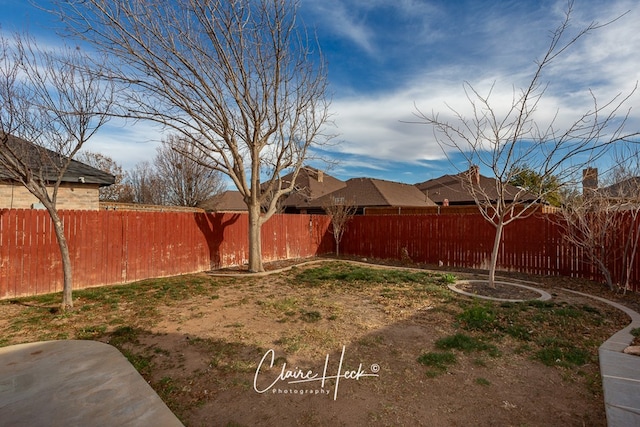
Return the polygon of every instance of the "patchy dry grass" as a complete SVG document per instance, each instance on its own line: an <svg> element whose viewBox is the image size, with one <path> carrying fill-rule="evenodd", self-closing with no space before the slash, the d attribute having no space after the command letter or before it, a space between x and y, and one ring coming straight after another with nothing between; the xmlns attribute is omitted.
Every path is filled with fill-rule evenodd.
<svg viewBox="0 0 640 427"><path fill-rule="evenodd" d="M264 277L225 277L202 274L143 281L132 284L76 291L74 310L58 312L59 294L0 302L0 346L50 339L94 339L117 346L186 425L292 425L363 424L513 424L539 425L552 421L566 425L596 425L604 423L597 364L597 346L627 321L622 314L604 305L559 292L551 302L502 303L472 300L449 291L446 285L456 279L451 273L377 268L340 262L326 262ZM379 379L340 384L342 397L326 411L316 395L290 400L256 393L252 388L257 364L267 350L274 349L276 370L283 366L321 368L326 356L335 362L343 345L346 349L345 366L375 363L381 368ZM556 408L549 416L546 404ZM248 414L246 406L256 410Z"/></svg>

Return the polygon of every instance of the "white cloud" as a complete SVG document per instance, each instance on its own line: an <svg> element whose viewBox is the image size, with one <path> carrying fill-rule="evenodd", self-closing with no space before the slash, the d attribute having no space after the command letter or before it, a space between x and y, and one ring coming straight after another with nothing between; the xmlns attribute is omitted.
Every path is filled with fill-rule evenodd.
<svg viewBox="0 0 640 427"><path fill-rule="evenodd" d="M375 54L375 49L372 40L374 34L371 28L368 27L362 19L358 19L357 15L352 8L347 8L343 2L334 0L332 1L313 2L309 3L314 13L315 17L321 21L323 26L328 27L333 34L347 39L369 54Z"/></svg>
<svg viewBox="0 0 640 427"><path fill-rule="evenodd" d="M549 37L539 30L544 23L547 32L560 22L558 10L549 12L544 22L531 22L529 27L522 28L505 26L512 18L505 16L496 17L489 25L491 30L485 33L494 37L477 41L492 47L485 51L489 56L472 70L455 63L432 68L426 64L425 68L397 86L382 93L357 94L335 99L332 105L341 143L336 149L341 152L373 158L414 163L421 160L437 160L443 158L443 153L434 138L431 127L407 123L414 120L415 105L428 115L432 112L441 113L441 119L456 121L446 105L467 116L471 113L469 101L465 98L462 83L466 80L483 95L487 94L491 85L495 84L490 103L498 114L504 114L512 104L514 93L529 82L535 68L534 59L545 50ZM589 90L596 94L600 107L618 93L628 93L640 78L640 58L635 50L640 44L640 34L634 24L640 20L640 8L636 8L620 20L595 32L574 46L556 61L543 78L542 84L551 83L535 115L541 126L547 126L553 119L556 128L566 128L576 121L582 114L595 108ZM618 16L631 5L627 2L621 2L608 9L610 16ZM640 107L640 94L635 94L626 105L637 111ZM640 120L632 116L627 124L629 129L640 129ZM576 28L588 21L581 14L574 20ZM503 39L511 33L511 40L518 43L507 44ZM499 50L502 43L506 49Z"/></svg>
<svg viewBox="0 0 640 427"><path fill-rule="evenodd" d="M138 163L145 161L152 161L161 140L162 134L158 127L147 122L142 121L135 123L122 123L115 120L110 122L97 133L83 148L88 151L101 153L110 157L118 163L125 170L130 170Z"/></svg>

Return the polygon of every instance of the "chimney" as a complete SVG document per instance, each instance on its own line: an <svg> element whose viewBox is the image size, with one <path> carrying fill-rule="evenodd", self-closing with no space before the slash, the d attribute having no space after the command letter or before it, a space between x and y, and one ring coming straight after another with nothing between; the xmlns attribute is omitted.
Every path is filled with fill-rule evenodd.
<svg viewBox="0 0 640 427"><path fill-rule="evenodd" d="M590 167L583 170L582 187L583 192L583 196L586 196L588 192L594 192L598 187L598 169Z"/></svg>
<svg viewBox="0 0 640 427"><path fill-rule="evenodd" d="M323 171L319 170L317 172L317 181L322 184L324 175Z"/></svg>

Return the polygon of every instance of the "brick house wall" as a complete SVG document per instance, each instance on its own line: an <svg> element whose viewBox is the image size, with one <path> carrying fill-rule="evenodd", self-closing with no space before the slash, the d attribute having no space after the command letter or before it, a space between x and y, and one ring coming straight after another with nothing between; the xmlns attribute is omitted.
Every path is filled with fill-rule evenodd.
<svg viewBox="0 0 640 427"><path fill-rule="evenodd" d="M74 184L64 183L60 185L57 198L57 208L61 210L99 210L99 184ZM31 209L34 204L40 203L24 186L10 183L0 183L0 209Z"/></svg>

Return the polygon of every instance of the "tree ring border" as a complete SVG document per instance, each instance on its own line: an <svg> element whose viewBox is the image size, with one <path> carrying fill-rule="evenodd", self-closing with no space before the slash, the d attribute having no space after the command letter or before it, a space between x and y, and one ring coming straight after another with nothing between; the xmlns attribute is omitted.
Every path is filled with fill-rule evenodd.
<svg viewBox="0 0 640 427"><path fill-rule="evenodd" d="M500 298L470 293L458 288L457 285L474 282L489 282L488 280L482 279L475 279L471 280L467 280L457 281L456 283L447 285L449 289L457 293L475 298L478 298L503 302L522 302L535 300L544 301L549 301L552 297L549 293L540 289L525 285L502 281L495 281L496 284L500 284L518 287L538 293L540 295L538 298L530 299L514 299Z"/></svg>

